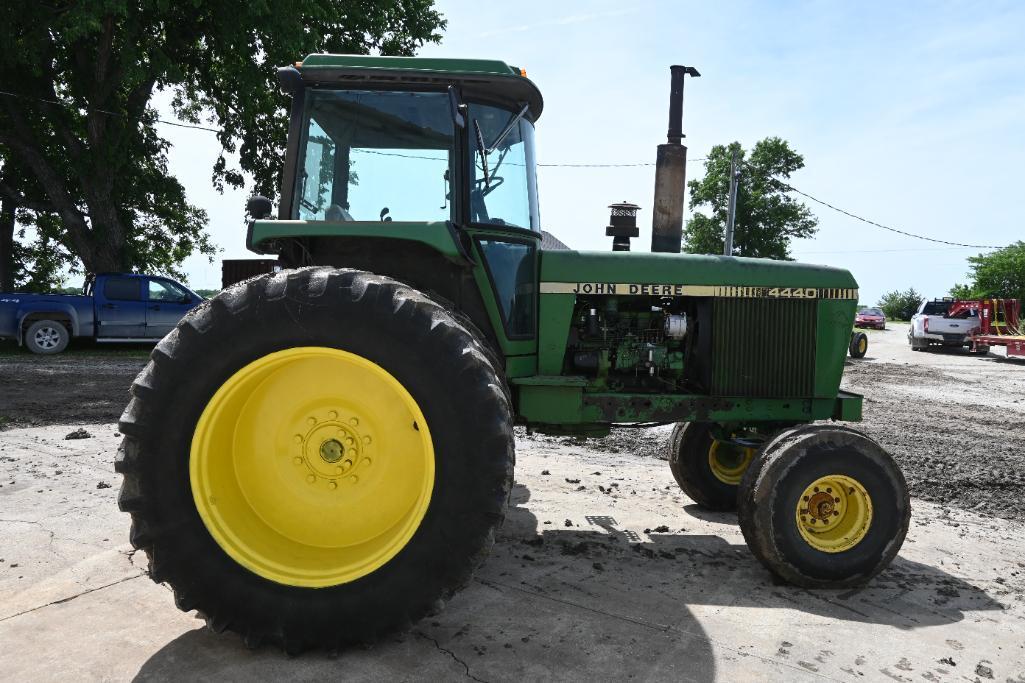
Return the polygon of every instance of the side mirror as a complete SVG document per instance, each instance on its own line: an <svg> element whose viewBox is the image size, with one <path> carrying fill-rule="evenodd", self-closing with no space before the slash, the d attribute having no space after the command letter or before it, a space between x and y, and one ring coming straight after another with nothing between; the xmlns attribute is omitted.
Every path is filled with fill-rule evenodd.
<svg viewBox="0 0 1025 683"><path fill-rule="evenodd" d="M192 303L192 297L189 295L183 295L181 301L181 303L186 304Z"/></svg>
<svg viewBox="0 0 1025 683"><path fill-rule="evenodd" d="M383 222L391 222L392 218L386 215L389 213L389 208L385 207L380 213L380 220Z"/></svg>
<svg viewBox="0 0 1025 683"><path fill-rule="evenodd" d="M266 197L259 195L253 195L248 200L246 206L246 211L249 216L255 220L259 220L264 219L270 216L272 212L272 201Z"/></svg>

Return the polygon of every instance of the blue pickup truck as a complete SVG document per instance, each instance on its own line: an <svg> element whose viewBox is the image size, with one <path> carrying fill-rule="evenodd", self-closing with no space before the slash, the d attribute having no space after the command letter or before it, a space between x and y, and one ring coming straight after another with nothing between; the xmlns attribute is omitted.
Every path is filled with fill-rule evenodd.
<svg viewBox="0 0 1025 683"><path fill-rule="evenodd" d="M204 299L183 285L167 278L155 276L111 273L88 277L81 295L0 293L0 339L13 339L37 354L55 354L65 349L72 337L87 337L99 342L155 342L167 334L188 311Z"/></svg>

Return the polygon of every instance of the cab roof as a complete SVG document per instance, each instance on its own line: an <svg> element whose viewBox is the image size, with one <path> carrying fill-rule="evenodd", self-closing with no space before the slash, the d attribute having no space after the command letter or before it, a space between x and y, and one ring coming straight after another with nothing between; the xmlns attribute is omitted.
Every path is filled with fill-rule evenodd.
<svg viewBox="0 0 1025 683"><path fill-rule="evenodd" d="M543 99L537 86L526 77L526 71L498 60L375 56L343 54L311 54L295 64L295 69L301 74L303 85L360 84L378 87L404 84L425 85L458 85L466 98L479 98L504 100L514 104L525 103L529 105L531 119L535 120L540 116L543 106Z"/></svg>

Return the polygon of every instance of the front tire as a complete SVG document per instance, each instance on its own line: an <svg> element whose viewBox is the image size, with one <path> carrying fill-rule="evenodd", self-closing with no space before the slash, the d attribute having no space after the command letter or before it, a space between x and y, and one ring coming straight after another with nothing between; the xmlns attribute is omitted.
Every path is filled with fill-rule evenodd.
<svg viewBox="0 0 1025 683"><path fill-rule="evenodd" d="M852 335L849 345L849 351L851 358L860 359L866 355L868 347L868 336L863 332L857 332Z"/></svg>
<svg viewBox="0 0 1025 683"><path fill-rule="evenodd" d="M743 447L716 440L713 434L713 423L677 423L670 437L669 465L674 478L682 490L701 507L711 510L728 511L736 508L738 487L744 472L756 455L756 449Z"/></svg>
<svg viewBox="0 0 1025 683"><path fill-rule="evenodd" d="M813 425L786 430L771 441L743 478L739 498L740 528L751 551L769 571L791 584L808 587L845 587L863 584L887 567L898 552L906 536L910 520L910 503L906 481L892 457L872 439L851 429L826 425Z"/></svg>
<svg viewBox="0 0 1025 683"><path fill-rule="evenodd" d="M133 397L119 423L125 436L115 468L125 476L118 504L132 515L131 543L148 554L152 579L170 584L180 609L197 609L213 630L235 630L251 648L270 641L293 654L312 647L335 649L355 643L370 643L423 617L463 587L489 551L511 488L513 460L512 414L499 375L478 338L430 298L390 279L359 271L318 268L269 274L232 287L190 313L158 346L132 388Z"/></svg>
<svg viewBox="0 0 1025 683"><path fill-rule="evenodd" d="M51 320L40 320L31 324L26 331L24 339L26 347L33 353L43 355L53 355L61 352L68 346L70 339L70 334L66 326L59 322Z"/></svg>

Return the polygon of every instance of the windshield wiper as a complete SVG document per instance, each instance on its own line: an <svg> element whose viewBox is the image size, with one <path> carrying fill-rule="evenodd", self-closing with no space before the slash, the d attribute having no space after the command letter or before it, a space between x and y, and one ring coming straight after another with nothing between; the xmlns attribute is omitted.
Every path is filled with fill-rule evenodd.
<svg viewBox="0 0 1025 683"><path fill-rule="evenodd" d="M507 124L487 150L488 153L493 152L504 140L512 130L517 123L522 119L529 109L529 104L525 104L522 108Z"/></svg>
<svg viewBox="0 0 1025 683"><path fill-rule="evenodd" d="M481 128L476 117L473 121L477 143L477 151L480 155L484 181L486 187L490 187L490 179L488 170L487 155L490 152L485 147Z"/></svg>

